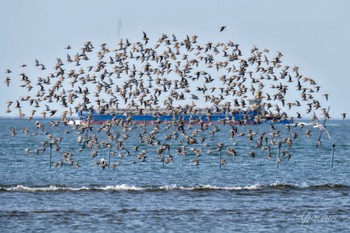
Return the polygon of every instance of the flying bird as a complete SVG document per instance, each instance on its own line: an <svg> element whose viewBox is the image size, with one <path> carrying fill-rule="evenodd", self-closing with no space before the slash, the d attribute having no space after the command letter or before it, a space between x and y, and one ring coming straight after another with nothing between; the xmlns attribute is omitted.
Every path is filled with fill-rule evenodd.
<svg viewBox="0 0 350 233"><path fill-rule="evenodd" d="M341 116L342 114L342 119L345 120L347 113L342 113Z"/></svg>
<svg viewBox="0 0 350 233"><path fill-rule="evenodd" d="M223 25L221 26L220 27L220 32L221 32L227 28L229 27L227 25Z"/></svg>

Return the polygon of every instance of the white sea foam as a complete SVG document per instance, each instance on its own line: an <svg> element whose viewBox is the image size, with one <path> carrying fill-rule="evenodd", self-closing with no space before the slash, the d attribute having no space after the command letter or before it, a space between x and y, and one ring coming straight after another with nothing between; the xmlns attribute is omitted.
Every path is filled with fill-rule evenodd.
<svg viewBox="0 0 350 233"><path fill-rule="evenodd" d="M299 184L289 183L282 181L276 181L272 183L267 185L261 185L258 183L252 185L238 186L218 186L206 184L203 184L191 186L181 186L174 184L159 186L139 186L124 184L117 185L97 186L68 187L62 186L53 185L42 187L32 187L21 185L10 187L0 187L0 191L25 192L67 192L90 191L171 191L175 190L188 191L195 191L236 190L251 190L283 188L337 188L350 187L350 186L339 184L328 184L308 185L305 181Z"/></svg>
<svg viewBox="0 0 350 233"><path fill-rule="evenodd" d="M96 186L69 187L53 185L42 187L32 187L21 185L10 187L0 187L0 190L6 191L29 192L47 192L68 191L66 192L73 191L129 191L158 190L166 190L164 191L179 190L189 191L196 190L250 190L259 189L261 186L257 184L245 186L224 186L206 185L184 186L180 186L175 184L160 186L153 186L145 187L123 184L118 185Z"/></svg>
<svg viewBox="0 0 350 233"><path fill-rule="evenodd" d="M290 183L283 181L276 181L269 185L271 187L291 187L302 188L306 188L311 187L304 181L299 184L297 183Z"/></svg>
<svg viewBox="0 0 350 233"><path fill-rule="evenodd" d="M14 187L4 188L2 189L9 191L15 191L32 192L43 192L58 191L62 191L71 189L72 188L61 187L53 185L51 185L47 187L30 187L22 185L18 185Z"/></svg>
<svg viewBox="0 0 350 233"><path fill-rule="evenodd" d="M139 187L132 185L131 186L126 184L123 184L119 185L108 186L96 188L95 189L111 191L141 191L146 189L142 187Z"/></svg>

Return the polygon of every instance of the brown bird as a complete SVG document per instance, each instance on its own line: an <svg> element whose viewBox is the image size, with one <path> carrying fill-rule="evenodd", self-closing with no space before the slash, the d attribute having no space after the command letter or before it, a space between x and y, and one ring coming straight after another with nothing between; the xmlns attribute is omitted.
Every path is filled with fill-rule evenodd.
<svg viewBox="0 0 350 233"><path fill-rule="evenodd" d="M147 44L149 40L149 38L148 38L146 33L144 31L143 33L143 39L145 42L145 44Z"/></svg>
<svg viewBox="0 0 350 233"><path fill-rule="evenodd" d="M305 132L305 136L308 138L312 137L311 136L311 132L308 128Z"/></svg>
<svg viewBox="0 0 350 233"><path fill-rule="evenodd" d="M197 159L193 159L195 160L192 160L193 165L198 166L199 164L199 160Z"/></svg>
<svg viewBox="0 0 350 233"><path fill-rule="evenodd" d="M16 134L15 130L12 126L11 132L11 136L14 137Z"/></svg>
<svg viewBox="0 0 350 233"><path fill-rule="evenodd" d="M11 79L9 78L11 77L6 77L5 81L4 81L7 87L9 87Z"/></svg>
<svg viewBox="0 0 350 233"><path fill-rule="evenodd" d="M226 160L225 159L221 159L220 162L220 166L222 166L226 164Z"/></svg>
<svg viewBox="0 0 350 233"><path fill-rule="evenodd" d="M325 95L326 101L328 101L329 95L327 94L323 94L324 97Z"/></svg>

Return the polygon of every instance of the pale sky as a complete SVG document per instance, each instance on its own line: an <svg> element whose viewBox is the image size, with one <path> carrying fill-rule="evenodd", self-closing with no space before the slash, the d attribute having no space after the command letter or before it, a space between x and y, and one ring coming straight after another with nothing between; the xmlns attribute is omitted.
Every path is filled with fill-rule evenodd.
<svg viewBox="0 0 350 233"><path fill-rule="evenodd" d="M0 0L0 69L2 80L0 84L0 116L7 116L5 101L24 96L23 89L16 86L16 78L20 79L21 70L20 65L27 64L26 70L34 72L34 77L40 76L34 67L34 60L37 58L49 68L53 68L57 57L65 58L65 48L68 44L77 50L82 47L85 41L92 41L95 46L106 43L112 48L119 42L119 20L121 24L120 30L122 37L135 42L141 40L144 30L153 41L157 40L163 33L174 34L181 38L187 35L198 35L200 41L204 44L210 41L221 42L233 41L239 44L243 53L247 55L254 44L260 49L267 48L271 51L279 51L283 53L284 65L299 66L301 73L314 79L322 88L321 92L330 94L331 117L339 119L342 112L350 113L350 77L347 69L350 65L350 0L331 0L327 1L317 0L288 0L284 1L274 0L189 1L184 0L170 1L149 1L73 0ZM3 81L7 76L5 69L11 69L14 84L8 89ZM221 25L230 25L223 33L218 32Z"/></svg>

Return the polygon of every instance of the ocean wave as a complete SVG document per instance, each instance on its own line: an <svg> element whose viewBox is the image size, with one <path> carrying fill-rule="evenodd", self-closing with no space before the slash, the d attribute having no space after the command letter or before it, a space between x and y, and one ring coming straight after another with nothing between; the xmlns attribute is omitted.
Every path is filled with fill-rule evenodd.
<svg viewBox="0 0 350 233"><path fill-rule="evenodd" d="M205 185L187 186L169 185L161 186L160 185L159 190L181 190L194 191L199 190L197 191L204 190L250 190L259 189L260 187L259 183L254 185L244 186L221 186Z"/></svg>
<svg viewBox="0 0 350 233"><path fill-rule="evenodd" d="M212 191L225 190L229 191L250 190L275 190L288 189L292 190L294 189L317 190L346 189L350 189L350 185L326 183L326 184L309 185L304 182L300 184L295 184L283 182L276 182L266 185L262 185L258 184L242 186L218 186L206 184L202 185L188 186L181 186L174 184L170 185L156 186L139 186L123 184L118 185L96 186L69 187L54 185L45 186L37 187L31 187L22 185L10 186L0 186L0 192L68 192L95 191L172 191L176 190L189 191Z"/></svg>

